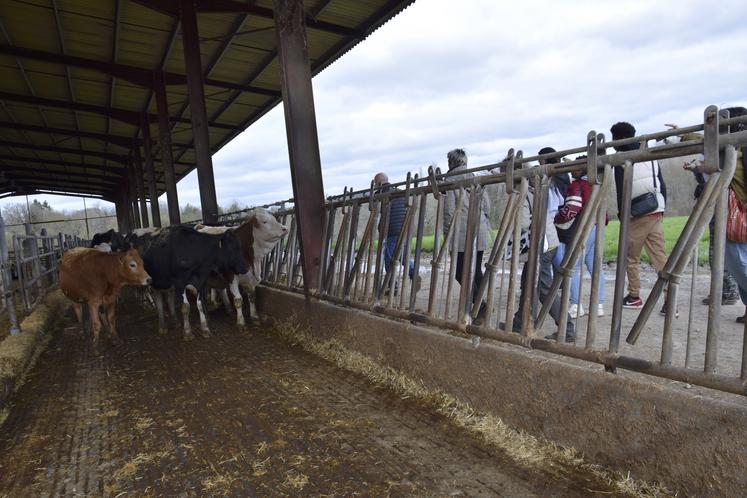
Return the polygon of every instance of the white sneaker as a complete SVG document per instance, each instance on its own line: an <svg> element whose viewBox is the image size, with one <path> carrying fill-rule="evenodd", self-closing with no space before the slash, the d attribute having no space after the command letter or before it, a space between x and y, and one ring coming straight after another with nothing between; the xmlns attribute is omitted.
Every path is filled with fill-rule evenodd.
<svg viewBox="0 0 747 498"><path fill-rule="evenodd" d="M598 306L597 316L599 317L603 317L605 314L603 304L599 303Z"/></svg>
<svg viewBox="0 0 747 498"><path fill-rule="evenodd" d="M570 317L574 319L580 316L584 316L584 311L582 305L578 304L571 304L569 310Z"/></svg>

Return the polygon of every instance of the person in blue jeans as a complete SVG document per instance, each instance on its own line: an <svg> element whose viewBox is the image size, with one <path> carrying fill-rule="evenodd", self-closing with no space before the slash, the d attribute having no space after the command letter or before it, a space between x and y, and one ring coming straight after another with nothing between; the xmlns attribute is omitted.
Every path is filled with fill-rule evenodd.
<svg viewBox="0 0 747 498"><path fill-rule="evenodd" d="M384 242L384 266L386 273L391 272L393 265L394 253L396 248L397 240L405 220L407 207L406 206L404 197L395 197L390 200L389 207L389 219L386 238ZM374 185L383 193L395 189L390 185L388 177L385 173L381 172L374 177ZM409 268L408 275L411 280L414 275L414 265L413 261L409 261ZM403 266L408 264L408 254L403 250L401 262Z"/></svg>

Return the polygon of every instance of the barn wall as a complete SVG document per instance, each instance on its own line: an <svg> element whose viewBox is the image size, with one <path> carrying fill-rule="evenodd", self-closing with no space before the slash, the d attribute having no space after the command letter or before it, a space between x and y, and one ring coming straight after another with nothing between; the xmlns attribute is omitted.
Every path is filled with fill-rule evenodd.
<svg viewBox="0 0 747 498"><path fill-rule="evenodd" d="M434 328L428 328L314 300L307 301L301 295L260 286L258 290L258 310L269 318L288 319L290 309L301 324L321 340L335 338L349 348L422 381L430 388L447 392L478 410L496 415L512 427L582 451L590 462L606 465L639 479L661 482L669 488L690 495L734 496L742 494L747 485L747 405L745 398L736 396L707 397L700 392L653 381L631 373L611 374L603 372L601 366L563 361L552 355L484 340L477 348L468 340Z"/></svg>

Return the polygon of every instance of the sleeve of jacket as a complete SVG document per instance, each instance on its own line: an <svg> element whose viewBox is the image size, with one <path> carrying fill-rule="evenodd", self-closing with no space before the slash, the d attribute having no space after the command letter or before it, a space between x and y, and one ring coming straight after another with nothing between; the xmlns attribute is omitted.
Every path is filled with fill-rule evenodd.
<svg viewBox="0 0 747 498"><path fill-rule="evenodd" d="M667 195L666 184L663 177L662 172L661 166L657 163L658 172L658 176L657 180L659 181L660 185L660 192L661 192L665 202L666 204L667 199Z"/></svg>
<svg viewBox="0 0 747 498"><path fill-rule="evenodd" d="M555 224L561 228L569 228L573 221L581 211L583 207L583 200L580 185L578 182L573 182L568 188L566 192L566 196L564 200L564 204L560 207L555 217Z"/></svg>
<svg viewBox="0 0 747 498"><path fill-rule="evenodd" d="M481 202L481 206L482 214L485 216L489 230L491 228L490 224L491 202L489 198L488 191L483 189L483 193Z"/></svg>
<svg viewBox="0 0 747 498"><path fill-rule="evenodd" d="M618 218L619 220L622 210L622 196L624 177L624 171L622 166L615 166L614 169L614 176L616 192L617 203L618 211Z"/></svg>
<svg viewBox="0 0 747 498"><path fill-rule="evenodd" d="M457 190L450 190L445 193L444 203L443 220L443 226L442 228L444 235L446 234L449 226L454 215L456 207L456 202Z"/></svg>

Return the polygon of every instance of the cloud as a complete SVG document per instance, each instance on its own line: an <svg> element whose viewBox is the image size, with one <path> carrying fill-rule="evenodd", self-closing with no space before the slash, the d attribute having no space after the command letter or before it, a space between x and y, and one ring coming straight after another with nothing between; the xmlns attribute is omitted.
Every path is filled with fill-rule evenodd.
<svg viewBox="0 0 747 498"><path fill-rule="evenodd" d="M545 145L561 148L583 145L589 129L605 133L617 120L629 120L643 133L661 130L666 122L689 124L701 121L705 106L744 104L747 67L743 62L743 47L747 46L747 27L736 13L743 11L743 0L720 0L718 7L696 0L661 2L635 0L600 3L592 0L501 2L478 0L456 4L449 0L419 0L315 78L313 82L325 190L328 195L341 193L345 185L365 189L376 172L385 170L392 179L402 179L408 171L416 172L433 162L445 167L447 150L459 146L467 148L472 166L500 161L510 146L532 154ZM234 200L250 205L291 198L292 191L282 107L275 108L213 157L217 192L222 206ZM200 204L195 172L177 184L181 203Z"/></svg>

